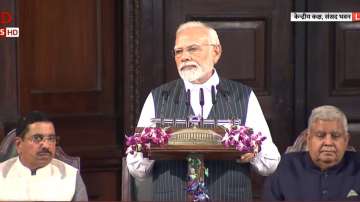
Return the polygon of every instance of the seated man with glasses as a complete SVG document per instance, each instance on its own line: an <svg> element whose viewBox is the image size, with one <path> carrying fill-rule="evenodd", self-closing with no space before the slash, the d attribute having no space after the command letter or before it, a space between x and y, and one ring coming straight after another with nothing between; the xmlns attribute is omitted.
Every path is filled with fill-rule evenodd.
<svg viewBox="0 0 360 202"><path fill-rule="evenodd" d="M20 118L17 124L15 144L18 156L10 159L0 164L0 200L5 201L84 201L88 200L86 188L80 175L79 170L59 160L54 159L56 144L58 140L58 136L56 136L55 129L53 124L44 113L34 111L29 113L26 117Z"/></svg>

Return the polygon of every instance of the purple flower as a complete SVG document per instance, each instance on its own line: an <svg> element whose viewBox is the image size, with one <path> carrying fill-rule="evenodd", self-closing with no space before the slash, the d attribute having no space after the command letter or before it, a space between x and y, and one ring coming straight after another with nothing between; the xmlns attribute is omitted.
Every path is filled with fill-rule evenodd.
<svg viewBox="0 0 360 202"><path fill-rule="evenodd" d="M128 146L126 152L126 154L131 153L129 154L134 154L137 152L148 152L149 149L151 144L154 144L162 146L163 144L167 144L169 138L170 138L171 134L166 133L162 128L155 128L147 127L146 129L145 127L141 133L135 133L131 136L125 136L126 140L126 145Z"/></svg>
<svg viewBox="0 0 360 202"><path fill-rule="evenodd" d="M249 152L256 152L260 151L262 142L267 138L263 137L261 133L254 134L253 129L245 126L231 126L230 129L225 129L225 134L222 140L223 145L226 147L234 146L236 150L246 153Z"/></svg>

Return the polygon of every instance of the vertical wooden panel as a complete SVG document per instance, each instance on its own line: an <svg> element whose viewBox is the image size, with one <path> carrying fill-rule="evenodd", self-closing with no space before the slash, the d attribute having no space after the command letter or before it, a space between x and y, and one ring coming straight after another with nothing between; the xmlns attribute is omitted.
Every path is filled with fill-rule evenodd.
<svg viewBox="0 0 360 202"><path fill-rule="evenodd" d="M101 36L100 30L102 26L99 21L102 19L100 7L97 6L98 1L54 1L50 3L45 3L42 1L35 1L25 9L29 11L29 17L33 19L32 25L36 32L33 36L34 43L32 48L34 53L33 61L37 63L32 70L32 92L50 93L60 91L87 91L102 88L98 75L101 71L102 67L101 61L97 51L102 48L100 43L96 43Z"/></svg>
<svg viewBox="0 0 360 202"><path fill-rule="evenodd" d="M86 122L98 122L98 125L83 125L85 131L72 135L88 138L92 130L96 130L106 122L113 123L107 126L115 133L114 122L115 111L114 102L115 98L114 91L114 59L115 55L114 46L114 12L113 1L85 0L75 1L49 1L35 0L22 2L20 6L22 34L19 56L20 64L19 72L20 78L20 93L21 101L20 106L22 114L34 109L46 111L61 122L67 122L68 118L81 118ZM115 144L115 134L108 134L108 143ZM79 128L80 124L70 123L68 127L72 129ZM98 144L94 134L89 137L95 137L92 144Z"/></svg>
<svg viewBox="0 0 360 202"><path fill-rule="evenodd" d="M307 96L308 104L307 109L308 115L315 106L330 104L336 106L344 111L348 118L350 133L353 134L351 142L358 150L360 147L360 131L358 126L360 125L360 108L355 105L360 102L360 61L358 56L360 41L360 23L356 22L351 23L343 22L331 23L309 23L308 26L308 83ZM345 0L340 3L336 0L321 0L317 1L309 1L309 11L343 12L354 11L360 10L360 2L349 0Z"/></svg>
<svg viewBox="0 0 360 202"><path fill-rule="evenodd" d="M6 132L7 122L13 122L16 120L18 112L17 88L16 71L17 69L16 54L18 38L1 38L0 41L0 140L4 136ZM18 27L17 21L16 6L16 1L10 0L4 0L0 2L0 12L9 12L12 16L10 17L14 20L9 24L3 25L1 23L0 27Z"/></svg>
<svg viewBox="0 0 360 202"><path fill-rule="evenodd" d="M248 18L245 20L240 19L236 20L232 18L227 21L217 22L209 21L209 24L217 30L224 51L220 60L216 67L223 77L241 82L254 88L258 95L269 93L269 89L266 89L265 84L269 82L269 77L265 76L266 67L265 60L266 49L265 38L266 38L265 31L269 26L265 20L251 19Z"/></svg>
<svg viewBox="0 0 360 202"><path fill-rule="evenodd" d="M115 105L115 100L119 91L115 91L116 76L116 51L115 46L117 41L116 30L116 15L117 3L113 0L80 0L76 1L68 0L31 0L19 2L19 6L21 37L19 43L19 83L20 89L19 96L20 100L19 104L22 115L32 110L40 110L48 113L54 121L57 134L61 135L61 145L67 153L81 157L82 170L89 192L90 200L117 200L119 196L115 185L120 183L120 176L122 150L119 143L123 136L117 132L118 117ZM99 184L106 184L108 181L112 189L97 189ZM98 179L96 183L93 179Z"/></svg>
<svg viewBox="0 0 360 202"><path fill-rule="evenodd" d="M106 107L100 98L104 96L109 96L108 100L112 101L113 95L105 93L111 89L104 88L103 82L112 82L112 74L106 73L106 70L112 70L102 64L102 54L106 47L103 47L103 38L102 34L103 24L103 15L100 1L62 1L43 1L26 1L22 3L20 9L23 21L21 23L23 36L20 45L20 55L21 59L20 70L20 84L21 90L20 92L22 99L28 102L21 102L21 111L25 112L35 108L55 114L60 114L67 113L71 114L82 113L110 113L114 110L105 111ZM67 103L55 102L62 99L67 99ZM114 106L111 102L109 106Z"/></svg>

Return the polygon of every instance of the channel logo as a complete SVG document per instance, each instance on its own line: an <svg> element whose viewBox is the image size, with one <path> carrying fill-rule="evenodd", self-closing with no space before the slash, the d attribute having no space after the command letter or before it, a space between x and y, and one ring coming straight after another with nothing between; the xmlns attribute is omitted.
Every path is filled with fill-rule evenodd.
<svg viewBox="0 0 360 202"><path fill-rule="evenodd" d="M3 37L10 38L15 38L19 37L19 28L17 27L3 27L5 28L0 28L0 38L5 38Z"/></svg>
<svg viewBox="0 0 360 202"><path fill-rule="evenodd" d="M11 27L10 28L12 22L14 22L14 20L12 16L12 13L7 11L0 11L0 38L15 38L19 37L20 33L19 27ZM6 27L7 26L8 26L10 27Z"/></svg>

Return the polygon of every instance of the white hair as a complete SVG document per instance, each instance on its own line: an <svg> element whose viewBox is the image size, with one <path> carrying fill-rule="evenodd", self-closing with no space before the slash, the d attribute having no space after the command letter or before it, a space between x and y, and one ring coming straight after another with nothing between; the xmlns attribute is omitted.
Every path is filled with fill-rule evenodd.
<svg viewBox="0 0 360 202"><path fill-rule="evenodd" d="M177 35L182 31L189 28L194 28L198 27L205 28L208 30L209 36L209 43L212 44L216 45L220 45L220 41L217 33L215 29L214 29L208 25L202 22L198 21L189 21L179 25L178 29L177 27L176 35Z"/></svg>
<svg viewBox="0 0 360 202"><path fill-rule="evenodd" d="M328 105L324 105L313 109L309 118L308 123L308 128L310 128L311 124L316 121L318 120L335 121L337 120L341 122L344 128L345 132L348 132L348 124L347 119L344 113L338 108L334 106Z"/></svg>

